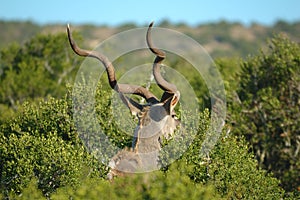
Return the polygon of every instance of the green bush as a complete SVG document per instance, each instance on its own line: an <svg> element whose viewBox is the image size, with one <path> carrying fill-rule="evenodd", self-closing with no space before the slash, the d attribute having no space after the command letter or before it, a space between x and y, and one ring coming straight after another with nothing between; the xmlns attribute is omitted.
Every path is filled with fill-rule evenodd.
<svg viewBox="0 0 300 200"><path fill-rule="evenodd" d="M233 136L227 136L229 137L224 137L220 140L218 145L215 147L211 156L211 162L208 166L208 173L212 182L221 194L231 199L253 199L251 198L260 199L278 199L282 198L284 193L283 189L279 186L280 182L270 174L269 174L264 170L258 168L257 162L249 151L249 147L244 140Z"/></svg>
<svg viewBox="0 0 300 200"><path fill-rule="evenodd" d="M300 168L300 155L299 151L300 145L300 120L299 116L300 110L300 92L299 88L300 78L300 48L299 44L293 42L283 36L277 36L269 41L269 48L266 53L262 52L259 56L252 57L243 63L237 93L240 101L235 101L230 108L231 121L234 125L233 132L237 135L244 135L251 145L259 162L260 167L272 172L275 176L279 178L283 187L288 191L295 191L299 190L300 182L299 174Z"/></svg>
<svg viewBox="0 0 300 200"><path fill-rule="evenodd" d="M73 56L73 53L69 46L66 34L61 34L54 35L43 35L41 34L34 37L21 46L16 44L13 44L5 48L0 50L0 121L7 119L6 114L12 114L6 109L7 107L15 111L18 109L19 105L26 101L32 101L38 98L45 98L49 96L60 98L66 94L66 83L71 83L77 70L76 69L79 65L79 61L78 57Z"/></svg>
<svg viewBox="0 0 300 200"><path fill-rule="evenodd" d="M188 149L183 155L181 159L188 167L185 167L186 173L195 183L200 183L206 185L213 185L221 197L232 199L249 199L253 198L264 199L279 199L283 196L284 192L279 185L279 181L266 171L259 168L258 163L251 152L247 143L243 137L238 137L229 134L229 130L224 129L228 134L222 133L219 137L217 144L206 144L209 146L213 146L213 148L205 153L202 149L204 138L217 133L209 133L210 117L209 113L207 110L202 113L200 117L198 130L191 144Z"/></svg>
<svg viewBox="0 0 300 200"><path fill-rule="evenodd" d="M67 187L59 189L56 193L52 195L51 199L65 199L69 198L80 199L149 199L147 200L156 199L221 199L215 188L211 185L196 184L188 177L185 171L186 165L179 164L181 162L175 162L170 168L167 173L160 171L142 174L137 174L130 176L117 178L111 183L105 180L95 179L86 179L80 186L75 189L69 188Z"/></svg>
<svg viewBox="0 0 300 200"><path fill-rule="evenodd" d="M207 189L209 186L213 186L215 190L220 197L231 199L250 199L254 198L261 199L278 199L283 198L284 191L280 186L280 181L275 178L265 170L259 168L258 164L250 150L248 144L243 137L239 137L232 135L221 134L219 139L216 145L212 144L206 144L207 146L214 147L209 151L204 151L203 146L204 139L209 136L216 137L216 133L210 133L210 114L208 110L205 110L199 117L199 128L196 130L189 130L184 134L188 134L185 139L192 136L192 142L188 148L183 154L178 161L163 169L166 176L173 176L174 173L179 173L181 177L187 178L195 184L198 184ZM169 158L176 153L183 153L179 151L186 144L180 139L184 139L184 135L178 140L173 142L172 146L164 149L161 159ZM176 183L175 180L170 182Z"/></svg>
<svg viewBox="0 0 300 200"><path fill-rule="evenodd" d="M16 118L9 121L1 126L0 132L1 172L1 191L6 194L13 192L19 194L34 176L38 181L38 188L47 196L58 188L64 185L74 185L78 184L79 180L85 173L94 175L98 174L98 169L101 170L101 166L92 156L87 153L76 133L72 117L70 106L66 100L58 100L50 98L48 101L42 101L37 105L32 105L25 103ZM106 170L103 166L102 170Z"/></svg>
<svg viewBox="0 0 300 200"><path fill-rule="evenodd" d="M106 176L107 168L92 157L79 139L73 117L72 102L85 96L77 95L71 100L70 95L63 100L49 99L45 101L41 101L38 105L25 103L16 118L9 121L1 126L1 192L6 196L15 196L21 193L20 199L25 199L30 190L36 195L40 195L39 190L44 196L59 199L67 199L71 197L80 199L84 198L89 199L97 198L134 199L170 199L177 197L192 199L234 198L269 195L279 198L282 192L278 186L278 182L261 171L256 169L256 163L248 152L248 148L245 143L233 137L224 138L210 154L210 157L204 157L200 154L202 142L210 123L210 118L208 110L202 113L199 119L199 128L191 133L195 134L192 143L179 160L169 165L162 171L116 179L113 184L102 178ZM97 96L95 111L100 119L106 122L111 116L109 106L111 102L108 93L99 88L96 92ZM120 132L116 135L113 134L117 126L109 123L103 123L102 127L110 134L111 141L117 145L121 145ZM181 147L175 144L183 140L174 141L171 151L179 152L175 149ZM72 92L81 94L84 90L79 87ZM100 115L102 110L107 115ZM93 126L87 126L93 130Z"/></svg>
<svg viewBox="0 0 300 200"><path fill-rule="evenodd" d="M283 197L284 191L278 186L279 181L269 175L263 170L257 170L257 164L252 155L248 153L248 148L245 142L238 140L235 136L223 137L211 154L211 159L209 163L205 164L203 169L196 165L187 164L185 159L181 159L171 164L166 172L158 171L149 173L132 175L127 177L118 177L112 182L98 178L82 178L80 182L76 187L68 185L61 186L51 195L51 199L152 199L245 199L279 199ZM40 195L35 185L33 180L24 190L20 199L31 199L26 196L30 191L36 195ZM196 171L206 174L207 178L196 183L191 177L191 173Z"/></svg>

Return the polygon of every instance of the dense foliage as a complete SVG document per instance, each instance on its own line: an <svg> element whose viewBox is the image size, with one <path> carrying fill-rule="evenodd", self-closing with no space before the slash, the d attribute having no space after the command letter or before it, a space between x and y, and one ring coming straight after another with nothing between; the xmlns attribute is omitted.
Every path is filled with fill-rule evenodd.
<svg viewBox="0 0 300 200"><path fill-rule="evenodd" d="M0 83L1 87L0 94L0 109L10 108L16 111L18 104L28 100L33 100L37 98L46 98L47 96L58 97L58 98L64 96L66 92L66 83L71 82L72 78L76 72L75 68L79 65L78 59L74 57L72 52L69 47L64 34L53 35L55 36L43 35L38 35L26 43L22 46L15 44L1 50L0 53L0 64L1 68L0 73ZM2 112L0 119L5 116Z"/></svg>
<svg viewBox="0 0 300 200"><path fill-rule="evenodd" d="M45 102L41 101L38 105L31 105L27 103L24 104L15 118L1 125L1 137L0 141L1 145L0 149L1 155L1 190L5 193L13 192L18 194L34 176L38 181L38 188L47 196L58 188L65 185L74 185L79 183L79 179L86 173L99 173L95 171L88 172L88 166L95 162L94 158L87 153L81 143L75 131L70 108L66 101L53 99L52 98Z"/></svg>
<svg viewBox="0 0 300 200"><path fill-rule="evenodd" d="M0 196L4 199L181 199L266 199L299 198L299 129L299 108L300 46L281 35L270 40L270 50L242 62L240 67L236 58L220 59L216 62L223 76L228 92L229 108L228 121L215 147L207 154L201 154L202 141L207 137L211 118L209 109L203 109L198 116L198 128L192 129L186 128L179 137L166 143L167 151L162 153L160 162L164 165L164 159L172 154L183 153L179 159L155 172L119 178L112 183L106 180L107 169L107 161L115 149L100 141L105 140L116 147L122 148L130 145L132 136L124 132L132 132L136 123L124 106L115 107L111 90L100 80L96 89L87 87L89 77L82 77L82 81L67 87L67 83L72 81L76 72L75 67L81 64L70 52L65 35L38 35L29 42L21 46L13 45L1 50L0 102ZM202 103L207 101L207 89L202 87L203 83L193 76L193 71L182 70L183 60L167 60L187 78L192 77L191 83ZM192 142L184 152L181 150L186 138L193 136ZM122 120L116 120L114 113L122 108ZM123 120L131 121L127 127L122 127ZM107 150L105 154L100 151L93 151L95 147ZM99 136L100 128L108 137ZM88 96L94 96L95 102L89 101ZM238 75L231 72L240 69Z"/></svg>
<svg viewBox="0 0 300 200"><path fill-rule="evenodd" d="M240 74L240 85L237 91L240 102L235 102L231 115L235 127L234 132L239 135L244 135L250 143L253 149L261 167L273 172L282 182L282 186L289 191L299 190L300 182L300 178L299 174L300 170L300 93L300 48L299 44L293 42L283 36L277 36L269 41L269 50L249 59L242 64L242 70Z"/></svg>
<svg viewBox="0 0 300 200"><path fill-rule="evenodd" d="M222 136L222 139L211 153L210 158L202 157L199 153L199 148L209 122L209 114L206 110L200 118L200 126L193 143L180 159L163 171L131 177L119 178L113 184L104 179L108 169L86 152L75 132L69 102L66 98L61 100L50 99L35 106L24 104L19 116L7 123L2 125L1 132L1 189L4 195L14 196L23 192L29 194L28 190L33 190L36 195L44 195L59 199L70 196L77 198L97 199L99 195L105 198L155 199L159 196L164 199L172 199L179 196L185 199L196 199L203 198L207 199L220 197L235 198L245 198L253 196L261 197L280 198L283 194L283 190L278 186L279 182L262 170L257 170L257 165L252 155L248 153L248 148L245 142L233 136ZM107 125L108 132L114 131L114 127ZM20 199L27 197L22 195Z"/></svg>

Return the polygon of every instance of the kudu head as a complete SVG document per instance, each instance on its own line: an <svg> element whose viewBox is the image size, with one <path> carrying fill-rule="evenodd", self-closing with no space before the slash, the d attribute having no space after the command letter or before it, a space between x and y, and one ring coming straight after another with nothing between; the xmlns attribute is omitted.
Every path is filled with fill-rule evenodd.
<svg viewBox="0 0 300 200"><path fill-rule="evenodd" d="M133 173L139 170L143 171L148 170L148 171L157 167L158 153L161 147L161 142L162 138L168 138L175 130L180 123L176 116L174 109L180 98L180 93L175 85L168 82L163 78L160 72L161 63L166 57L165 52L154 47L151 38L151 29L154 23L151 23L148 28L146 36L147 45L152 53L156 55L153 65L153 75L158 86L164 91L162 97L159 99L147 89L143 87L129 84L119 84L116 79L114 67L107 57L98 52L81 49L73 40L69 25L67 31L70 44L74 52L80 56L97 58L105 66L110 87L118 93L122 101L129 109L132 114L138 117L139 121L134 133L134 137L131 149L124 149L118 152L111 160L109 164L111 170L108 178L125 173ZM145 99L147 103L142 105L126 95L131 94L137 95Z"/></svg>

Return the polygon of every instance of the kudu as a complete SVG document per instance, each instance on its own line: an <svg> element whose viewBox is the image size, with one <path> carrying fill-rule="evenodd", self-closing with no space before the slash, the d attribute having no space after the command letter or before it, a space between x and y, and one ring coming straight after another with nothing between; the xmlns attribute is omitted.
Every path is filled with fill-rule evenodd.
<svg viewBox="0 0 300 200"><path fill-rule="evenodd" d="M118 84L116 78L113 64L109 61L107 57L98 52L81 49L73 40L69 26L68 25L67 31L70 44L74 52L80 56L97 58L105 66L110 86L119 94L122 101L129 109L133 115L137 116L138 120L138 124L134 132L134 138L132 142L132 148L126 148L118 152L109 162L110 171L107 178L111 179L115 176L120 176L131 173L154 170L158 168L158 161L159 151L161 148L161 143L163 138L168 138L175 130L180 123L176 116L174 109L178 102L180 97L180 93L175 85L168 82L163 78L160 72L161 63L166 57L165 52L154 47L151 38L151 29L153 25L153 21L149 26L147 31L146 38L147 44L151 52L156 55L153 65L153 75L157 84L164 92L160 100L148 90L141 86L126 84ZM133 94L144 98L147 102L146 104L142 105L124 94Z"/></svg>

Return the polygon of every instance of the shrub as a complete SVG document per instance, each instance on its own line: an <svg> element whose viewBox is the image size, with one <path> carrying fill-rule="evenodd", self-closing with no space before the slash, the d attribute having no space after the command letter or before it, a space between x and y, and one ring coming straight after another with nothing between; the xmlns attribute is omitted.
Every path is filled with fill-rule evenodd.
<svg viewBox="0 0 300 200"><path fill-rule="evenodd" d="M283 197L284 192L279 185L280 183L277 179L273 177L264 170L258 168L258 163L254 158L253 154L249 153L249 147L245 141L234 136L229 136L222 138L214 149L211 156L211 162L208 166L209 181L213 184L222 195L232 199L279 199Z"/></svg>
<svg viewBox="0 0 300 200"><path fill-rule="evenodd" d="M7 113L10 117L12 112L7 109L8 108L15 112L22 103L26 101L33 101L38 98L46 98L49 96L60 98L64 96L66 92L66 83L72 82L76 67L79 66L79 59L73 55L71 48L69 46L67 38L65 34L61 33L62 34L50 35L42 35L40 34L34 37L21 46L16 44L11 45L6 48L0 50L0 117L0 121L7 119Z"/></svg>
<svg viewBox="0 0 300 200"><path fill-rule="evenodd" d="M240 84L237 91L240 101L234 102L230 109L232 122L234 126L233 131L236 135L244 135L253 147L256 157L259 162L260 167L272 172L275 176L279 178L283 187L288 191L298 191L300 184L299 172L300 170L300 155L299 151L300 147L300 120L299 116L300 110L300 92L299 88L300 78L300 48L299 44L293 42L283 36L275 36L269 43L269 49L266 53L262 52L260 55L250 58L243 63L240 78Z"/></svg>
<svg viewBox="0 0 300 200"><path fill-rule="evenodd" d="M215 199L221 199L213 186L207 186L200 184L195 184L187 175L179 163L174 163L167 173L159 171L143 174L138 174L128 177L118 177L113 183L109 183L108 181L96 179L88 179L77 188L75 190L68 188L61 188L50 198L55 199L65 199L69 198L80 199L146 199L150 200L155 199Z"/></svg>
<svg viewBox="0 0 300 200"><path fill-rule="evenodd" d="M58 188L65 185L74 185L78 184L80 178L85 174L98 174L98 170L105 170L92 156L88 154L77 135L70 112L70 107L67 101L50 98L48 101L42 101L37 105L24 104L19 114L16 118L9 121L1 126L0 134L1 170L1 191L6 194L13 192L19 194L34 176L38 181L38 188L47 196Z"/></svg>

